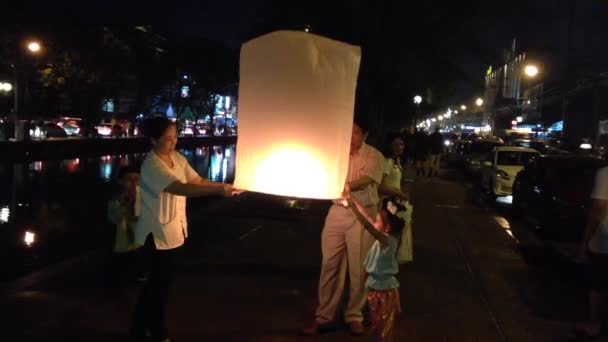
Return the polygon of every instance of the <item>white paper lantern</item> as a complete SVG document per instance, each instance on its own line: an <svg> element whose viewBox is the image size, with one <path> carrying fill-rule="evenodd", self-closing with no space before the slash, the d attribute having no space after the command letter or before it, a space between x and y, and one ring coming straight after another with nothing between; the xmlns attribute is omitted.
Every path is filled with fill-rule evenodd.
<svg viewBox="0 0 608 342"><path fill-rule="evenodd" d="M287 196L307 198L332 199L340 197L347 173L353 118L356 86L361 54L359 47L298 31L277 31L249 41L242 46L240 61L239 104L239 133L237 145L235 187L245 190Z"/></svg>

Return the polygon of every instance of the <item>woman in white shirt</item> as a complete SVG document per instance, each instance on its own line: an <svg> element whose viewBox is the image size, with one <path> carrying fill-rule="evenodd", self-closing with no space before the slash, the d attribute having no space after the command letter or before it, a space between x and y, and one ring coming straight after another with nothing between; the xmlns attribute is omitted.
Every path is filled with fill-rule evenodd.
<svg viewBox="0 0 608 342"><path fill-rule="evenodd" d="M209 196L230 196L236 193L232 186L207 180L198 175L181 154L175 151L177 140L177 131L174 123L162 116L147 120L144 126L144 133L151 141L152 147L141 167L140 190L141 210L135 230L135 241L145 247L149 257L151 274L143 287L137 301L132 321L131 332L137 340L148 341L168 341L168 334L165 323L166 306L170 287L174 277L175 266L174 255L178 247L182 246L188 235L186 212L186 197Z"/></svg>

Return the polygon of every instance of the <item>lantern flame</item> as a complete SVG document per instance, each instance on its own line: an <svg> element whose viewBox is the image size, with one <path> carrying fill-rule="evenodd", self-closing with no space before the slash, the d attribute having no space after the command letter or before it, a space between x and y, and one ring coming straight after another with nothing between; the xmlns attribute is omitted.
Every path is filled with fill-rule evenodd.
<svg viewBox="0 0 608 342"><path fill-rule="evenodd" d="M273 151L264 160L260 162L256 169L255 174L254 186L252 190L280 195L307 198L321 198L326 196L328 185L328 175L322 162L316 157L300 148L286 148Z"/></svg>

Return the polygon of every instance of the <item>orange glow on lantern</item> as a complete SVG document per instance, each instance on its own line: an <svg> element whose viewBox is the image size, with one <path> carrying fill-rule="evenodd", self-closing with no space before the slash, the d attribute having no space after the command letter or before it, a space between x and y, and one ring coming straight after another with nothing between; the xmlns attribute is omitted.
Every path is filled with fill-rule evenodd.
<svg viewBox="0 0 608 342"><path fill-rule="evenodd" d="M297 31L279 31L262 36L244 44L241 50L239 93L239 134L237 145L235 187L245 190L292 197L328 199L340 198L343 189L348 167L356 85L360 60L360 48L311 34Z"/></svg>

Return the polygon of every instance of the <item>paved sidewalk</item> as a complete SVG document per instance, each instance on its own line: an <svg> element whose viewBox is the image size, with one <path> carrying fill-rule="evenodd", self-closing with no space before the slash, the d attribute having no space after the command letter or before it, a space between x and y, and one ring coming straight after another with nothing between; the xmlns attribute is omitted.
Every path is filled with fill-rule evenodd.
<svg viewBox="0 0 608 342"><path fill-rule="evenodd" d="M341 330L316 337L300 337L297 332L313 319L320 260L320 234L328 204L322 201L311 201L305 210L286 208L283 201L253 194L245 194L239 198L227 200L209 206L207 200L189 201L190 228L191 236L187 245L181 252L179 274L173 290L169 310L169 327L174 341L372 341L370 336L356 338ZM415 181L411 186L415 208L415 262L402 267L400 275L403 312L397 324L397 341L565 341L569 334L574 299L552 298L556 294L529 285L539 286L535 274L516 250L514 241L488 212L468 206L465 186L444 180ZM16 287L2 292L2 332L16 341L128 341L127 328L136 290L136 284L123 288L106 288L103 281L104 258L96 257L30 282L17 283ZM555 315L543 314L543 309Z"/></svg>

